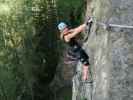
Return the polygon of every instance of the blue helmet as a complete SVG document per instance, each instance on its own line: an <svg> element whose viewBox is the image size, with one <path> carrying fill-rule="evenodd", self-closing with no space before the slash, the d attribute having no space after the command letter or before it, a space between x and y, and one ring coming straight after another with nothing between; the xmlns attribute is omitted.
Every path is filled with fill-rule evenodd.
<svg viewBox="0 0 133 100"><path fill-rule="evenodd" d="M58 29L61 31L63 31L67 26L67 24L63 22L60 22L58 25Z"/></svg>

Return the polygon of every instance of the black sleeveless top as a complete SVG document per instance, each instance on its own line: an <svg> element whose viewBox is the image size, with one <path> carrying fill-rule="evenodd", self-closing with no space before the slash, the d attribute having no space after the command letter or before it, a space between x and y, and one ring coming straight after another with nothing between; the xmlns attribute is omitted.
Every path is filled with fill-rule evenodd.
<svg viewBox="0 0 133 100"><path fill-rule="evenodd" d="M70 49L73 53L76 53L81 50L81 46L79 44L76 40L75 37L70 39L70 41L69 42L65 42L64 36L68 34L64 34L62 38L63 39L65 43L69 45Z"/></svg>
<svg viewBox="0 0 133 100"><path fill-rule="evenodd" d="M68 44L69 48L68 52L67 53L78 60L79 60L85 65L89 65L89 60L88 62L89 57L81 47L79 43L77 42L75 38L71 38L69 42L67 42L63 41L67 44ZM64 40L64 36L66 35L63 35L63 40Z"/></svg>
<svg viewBox="0 0 133 100"><path fill-rule="evenodd" d="M77 53L79 49L80 51L81 47L78 42L77 42L75 38L70 38L72 39L68 42L66 42L70 47L71 51L76 53L76 51Z"/></svg>

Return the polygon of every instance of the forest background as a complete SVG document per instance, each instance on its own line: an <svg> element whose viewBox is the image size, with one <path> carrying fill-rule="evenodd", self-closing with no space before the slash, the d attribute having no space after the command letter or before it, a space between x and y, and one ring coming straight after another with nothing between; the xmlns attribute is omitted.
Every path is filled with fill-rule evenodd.
<svg viewBox="0 0 133 100"><path fill-rule="evenodd" d="M53 80L58 63L64 47L62 43L59 39L57 27L58 21L64 21L68 23L72 27L79 25L82 21L84 14L85 5L85 1L81 0L0 0L0 57L0 100L54 100L54 94L52 94L52 90L49 89L49 83Z"/></svg>

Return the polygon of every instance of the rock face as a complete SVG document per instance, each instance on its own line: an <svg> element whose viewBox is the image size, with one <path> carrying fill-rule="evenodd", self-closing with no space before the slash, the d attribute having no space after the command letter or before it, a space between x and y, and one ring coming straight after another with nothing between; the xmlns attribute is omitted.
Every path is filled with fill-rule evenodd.
<svg viewBox="0 0 133 100"><path fill-rule="evenodd" d="M84 48L89 55L90 56L91 70L93 82L92 84L82 82L80 77L81 77L82 67L80 63L78 64L77 69L77 74L74 76L73 81L73 95L72 100L133 100L133 29L112 28L108 31L104 29L100 26L98 24L94 23L90 33L88 41L84 44ZM89 15L94 16L97 20L98 21L103 22L107 22L113 24L120 24L133 25L133 0L88 0L87 3L87 13L86 11L87 16Z"/></svg>

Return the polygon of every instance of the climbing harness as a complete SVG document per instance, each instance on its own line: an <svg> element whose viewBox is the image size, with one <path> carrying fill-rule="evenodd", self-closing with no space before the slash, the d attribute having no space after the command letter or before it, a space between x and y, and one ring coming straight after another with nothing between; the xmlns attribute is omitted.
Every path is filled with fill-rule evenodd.
<svg viewBox="0 0 133 100"><path fill-rule="evenodd" d="M66 57L64 59L64 63L67 64L76 64L78 60L77 58L72 55L68 54L66 54Z"/></svg>

